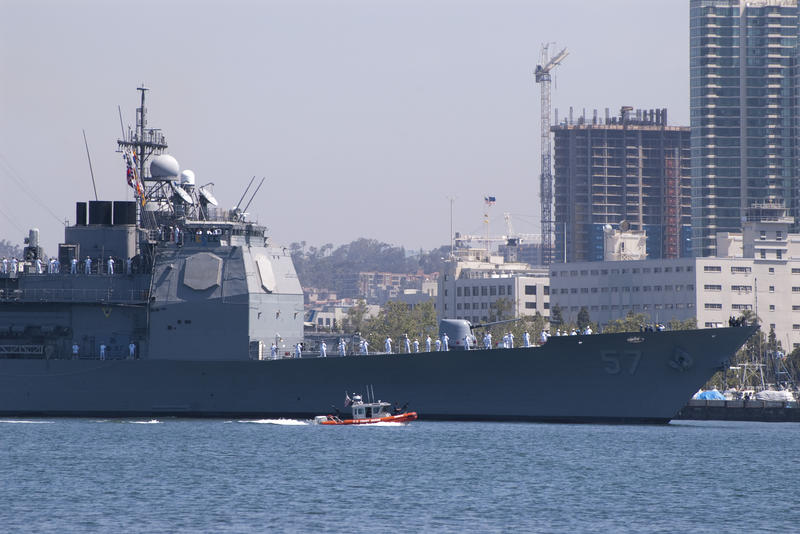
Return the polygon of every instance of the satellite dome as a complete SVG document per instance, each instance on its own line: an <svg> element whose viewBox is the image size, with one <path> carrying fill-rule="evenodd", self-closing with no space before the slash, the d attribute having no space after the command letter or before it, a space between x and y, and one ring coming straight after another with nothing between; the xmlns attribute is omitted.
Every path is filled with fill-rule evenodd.
<svg viewBox="0 0 800 534"><path fill-rule="evenodd" d="M176 159L170 155L162 154L153 159L150 165L150 170L152 178L157 179L176 179L179 174L179 165Z"/></svg>
<svg viewBox="0 0 800 534"><path fill-rule="evenodd" d="M180 185L186 185L195 186L195 175L193 171L187 169L181 172L180 177Z"/></svg>

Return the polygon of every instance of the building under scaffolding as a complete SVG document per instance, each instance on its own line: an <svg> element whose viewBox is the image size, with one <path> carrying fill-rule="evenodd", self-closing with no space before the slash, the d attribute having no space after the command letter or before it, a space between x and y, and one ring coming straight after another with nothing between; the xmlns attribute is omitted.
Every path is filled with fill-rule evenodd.
<svg viewBox="0 0 800 534"><path fill-rule="evenodd" d="M647 233L646 248L647 256L652 259L687 257L691 255L691 208L690 127L667 126L667 109L633 111L631 107L623 107L618 117L610 117L608 109L600 120L595 109L593 117L587 119L585 111L577 120L573 120L571 107L569 118L550 128L554 135L555 257L557 261L603 261L604 226L609 225L635 231L643 230Z"/></svg>

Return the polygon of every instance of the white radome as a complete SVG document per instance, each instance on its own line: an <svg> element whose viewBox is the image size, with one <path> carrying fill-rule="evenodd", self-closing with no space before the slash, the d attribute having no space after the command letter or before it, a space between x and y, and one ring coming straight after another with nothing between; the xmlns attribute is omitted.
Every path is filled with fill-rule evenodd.
<svg viewBox="0 0 800 534"><path fill-rule="evenodd" d="M195 186L195 173L192 171L187 169L182 171L180 175L180 184L184 185Z"/></svg>
<svg viewBox="0 0 800 534"><path fill-rule="evenodd" d="M151 176L155 179L177 179L180 171L179 163L173 156L166 154L158 155L151 161L150 168Z"/></svg>

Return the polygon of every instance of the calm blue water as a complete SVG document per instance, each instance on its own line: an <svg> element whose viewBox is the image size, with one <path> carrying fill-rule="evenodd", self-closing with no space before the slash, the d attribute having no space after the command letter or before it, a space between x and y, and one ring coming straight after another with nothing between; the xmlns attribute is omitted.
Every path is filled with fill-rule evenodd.
<svg viewBox="0 0 800 534"><path fill-rule="evenodd" d="M419 422L404 426L330 428L296 423L164 419L159 421L67 419L6 419L0 422L0 527L5 532L392 532L798 532L800 519L795 503L800 481L800 464L794 459L800 439L800 424L681 422L663 426L619 426Z"/></svg>

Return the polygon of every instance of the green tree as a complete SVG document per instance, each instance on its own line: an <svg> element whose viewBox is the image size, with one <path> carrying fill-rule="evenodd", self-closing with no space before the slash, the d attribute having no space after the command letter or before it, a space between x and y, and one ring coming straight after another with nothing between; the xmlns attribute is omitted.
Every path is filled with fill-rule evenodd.
<svg viewBox="0 0 800 534"><path fill-rule="evenodd" d="M406 333L412 341L416 338L421 341L428 335L434 337L438 335L435 310L432 301L416 305L413 310L406 303L395 301L389 301L381 310L377 317L368 322L369 333L365 336L374 350L383 350L384 342L387 337L391 337L394 341L393 348L395 352L402 346L401 341Z"/></svg>
<svg viewBox="0 0 800 534"><path fill-rule="evenodd" d="M587 326L590 326L591 320L589 313L586 307L582 306L577 316L577 326L580 331L585 331Z"/></svg>
<svg viewBox="0 0 800 534"><path fill-rule="evenodd" d="M697 323L696 318L687 318L689 319L681 320L673 319L669 321L668 326L669 330L692 330L697 329Z"/></svg>
<svg viewBox="0 0 800 534"><path fill-rule="evenodd" d="M489 322L503 321L506 320L513 319L515 315L514 308L514 301L507 298L498 298L495 302L490 304L489 318Z"/></svg>
<svg viewBox="0 0 800 534"><path fill-rule="evenodd" d="M550 313L550 318L549 322L552 330L560 328L564 323L563 315L562 314L562 308L557 304L551 308Z"/></svg>
<svg viewBox="0 0 800 534"><path fill-rule="evenodd" d="M648 317L644 314L634 314L629 311L627 315L623 318L610 321L604 329L604 333L631 332L637 332L641 330L642 326L648 322Z"/></svg>
<svg viewBox="0 0 800 534"><path fill-rule="evenodd" d="M348 309L346 318L344 320L343 331L350 333L359 333L364 331L367 323L367 318L368 308L364 300L358 300L356 304L349 309Z"/></svg>

